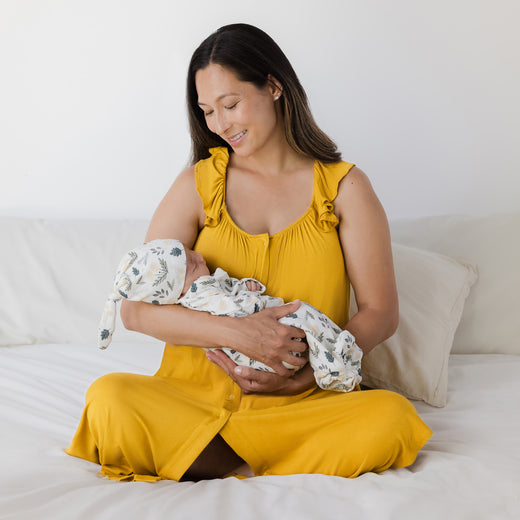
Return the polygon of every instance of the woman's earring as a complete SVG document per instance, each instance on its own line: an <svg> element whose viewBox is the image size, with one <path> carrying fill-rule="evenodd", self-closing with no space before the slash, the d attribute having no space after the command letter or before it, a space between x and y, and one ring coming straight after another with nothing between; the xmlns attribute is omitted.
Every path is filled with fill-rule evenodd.
<svg viewBox="0 0 520 520"><path fill-rule="evenodd" d="M275 102L276 101L280 98L280 94L276 94L274 97Z"/></svg>

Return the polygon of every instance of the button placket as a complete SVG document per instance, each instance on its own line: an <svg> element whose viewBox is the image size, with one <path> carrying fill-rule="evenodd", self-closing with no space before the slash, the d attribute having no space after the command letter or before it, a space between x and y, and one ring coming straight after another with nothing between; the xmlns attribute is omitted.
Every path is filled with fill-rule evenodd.
<svg viewBox="0 0 520 520"><path fill-rule="evenodd" d="M240 405L241 397L241 393L240 389L236 383L232 380L230 380L229 385L226 389L224 396L223 408L229 411L233 412L237 411Z"/></svg>
<svg viewBox="0 0 520 520"><path fill-rule="evenodd" d="M268 234L259 235L258 242L259 268L259 272L257 277L263 280L264 285L268 281L269 267L269 254L270 238Z"/></svg>

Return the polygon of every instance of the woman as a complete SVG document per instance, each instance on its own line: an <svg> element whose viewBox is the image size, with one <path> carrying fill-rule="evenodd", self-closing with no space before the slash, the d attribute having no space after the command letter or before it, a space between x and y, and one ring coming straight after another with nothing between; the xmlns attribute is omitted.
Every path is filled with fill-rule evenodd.
<svg viewBox="0 0 520 520"><path fill-rule="evenodd" d="M385 214L365 174L353 165L342 161L334 143L317 127L310 113L305 94L285 55L271 38L253 26L238 24L223 27L206 39L194 53L188 70L187 95L194 164L178 176L153 216L145 241L174 237L203 255L212 271L219 266L236 278L255 277L267 287L267 292L290 302L298 298L309 302L352 333L365 354L396 331L398 311L388 226ZM409 402L395 393L379 390L338 394L317 388L309 364L295 374L282 363L302 366L307 360L293 354L306 351L303 331L278 323L278 319L298 309L298 301L242 318L215 316L175 306L155 306L145 303L124 301L121 312L126 327L166 341L162 364L155 376L112 374L102 377L90 387L82 420L68 453L102 464L102 474L118 480L197 479L222 477L245 463L256 474L320 473L347 477L411 464L431 433ZM275 369L275 374L236 366L223 352L207 352L202 347L230 347ZM348 321L350 282L354 289L359 311Z"/></svg>

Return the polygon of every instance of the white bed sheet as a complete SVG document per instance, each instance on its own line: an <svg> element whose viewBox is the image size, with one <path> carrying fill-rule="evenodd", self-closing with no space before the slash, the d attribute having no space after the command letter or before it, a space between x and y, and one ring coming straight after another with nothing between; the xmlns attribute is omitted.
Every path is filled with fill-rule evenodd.
<svg viewBox="0 0 520 520"><path fill-rule="evenodd" d="M116 518L185 519L327 519L331 518L380 519L520 519L520 355L452 355L450 359L448 405L440 410L421 403L414 403L420 414L435 432L412 467L348 479L318 475L271 476L240 480L233 478L195 483L164 481L153 483L120 483L97 477L98 466L63 453L76 429L88 385L98 376L113 371L153 373L159 364L163 348L160 344L139 345L114 343L108 351L99 351L90 345L77 344L0 347L0 519L112 519Z"/></svg>

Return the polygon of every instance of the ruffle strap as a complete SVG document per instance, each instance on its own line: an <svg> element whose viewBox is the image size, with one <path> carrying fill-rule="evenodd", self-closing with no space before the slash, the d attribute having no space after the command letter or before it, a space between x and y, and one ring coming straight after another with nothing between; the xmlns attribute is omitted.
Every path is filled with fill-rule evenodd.
<svg viewBox="0 0 520 520"><path fill-rule="evenodd" d="M336 228L339 223L339 221L334 212L334 201L337 195L340 181L349 173L354 164L342 161L334 164L317 163L315 173L316 177L315 181L314 200L318 221L320 228L326 231L329 231Z"/></svg>
<svg viewBox="0 0 520 520"><path fill-rule="evenodd" d="M339 223L339 221L334 212L334 207L333 203L327 200L323 200L319 205L318 217L318 221L322 229L328 231L336 228Z"/></svg>
<svg viewBox="0 0 520 520"><path fill-rule="evenodd" d="M229 158L229 152L227 148L223 147L216 147L209 150L211 155L206 159L199 161L195 167L195 173L196 187L202 201L205 214L205 225L211 227L216 226L220 221L225 201L225 179Z"/></svg>

